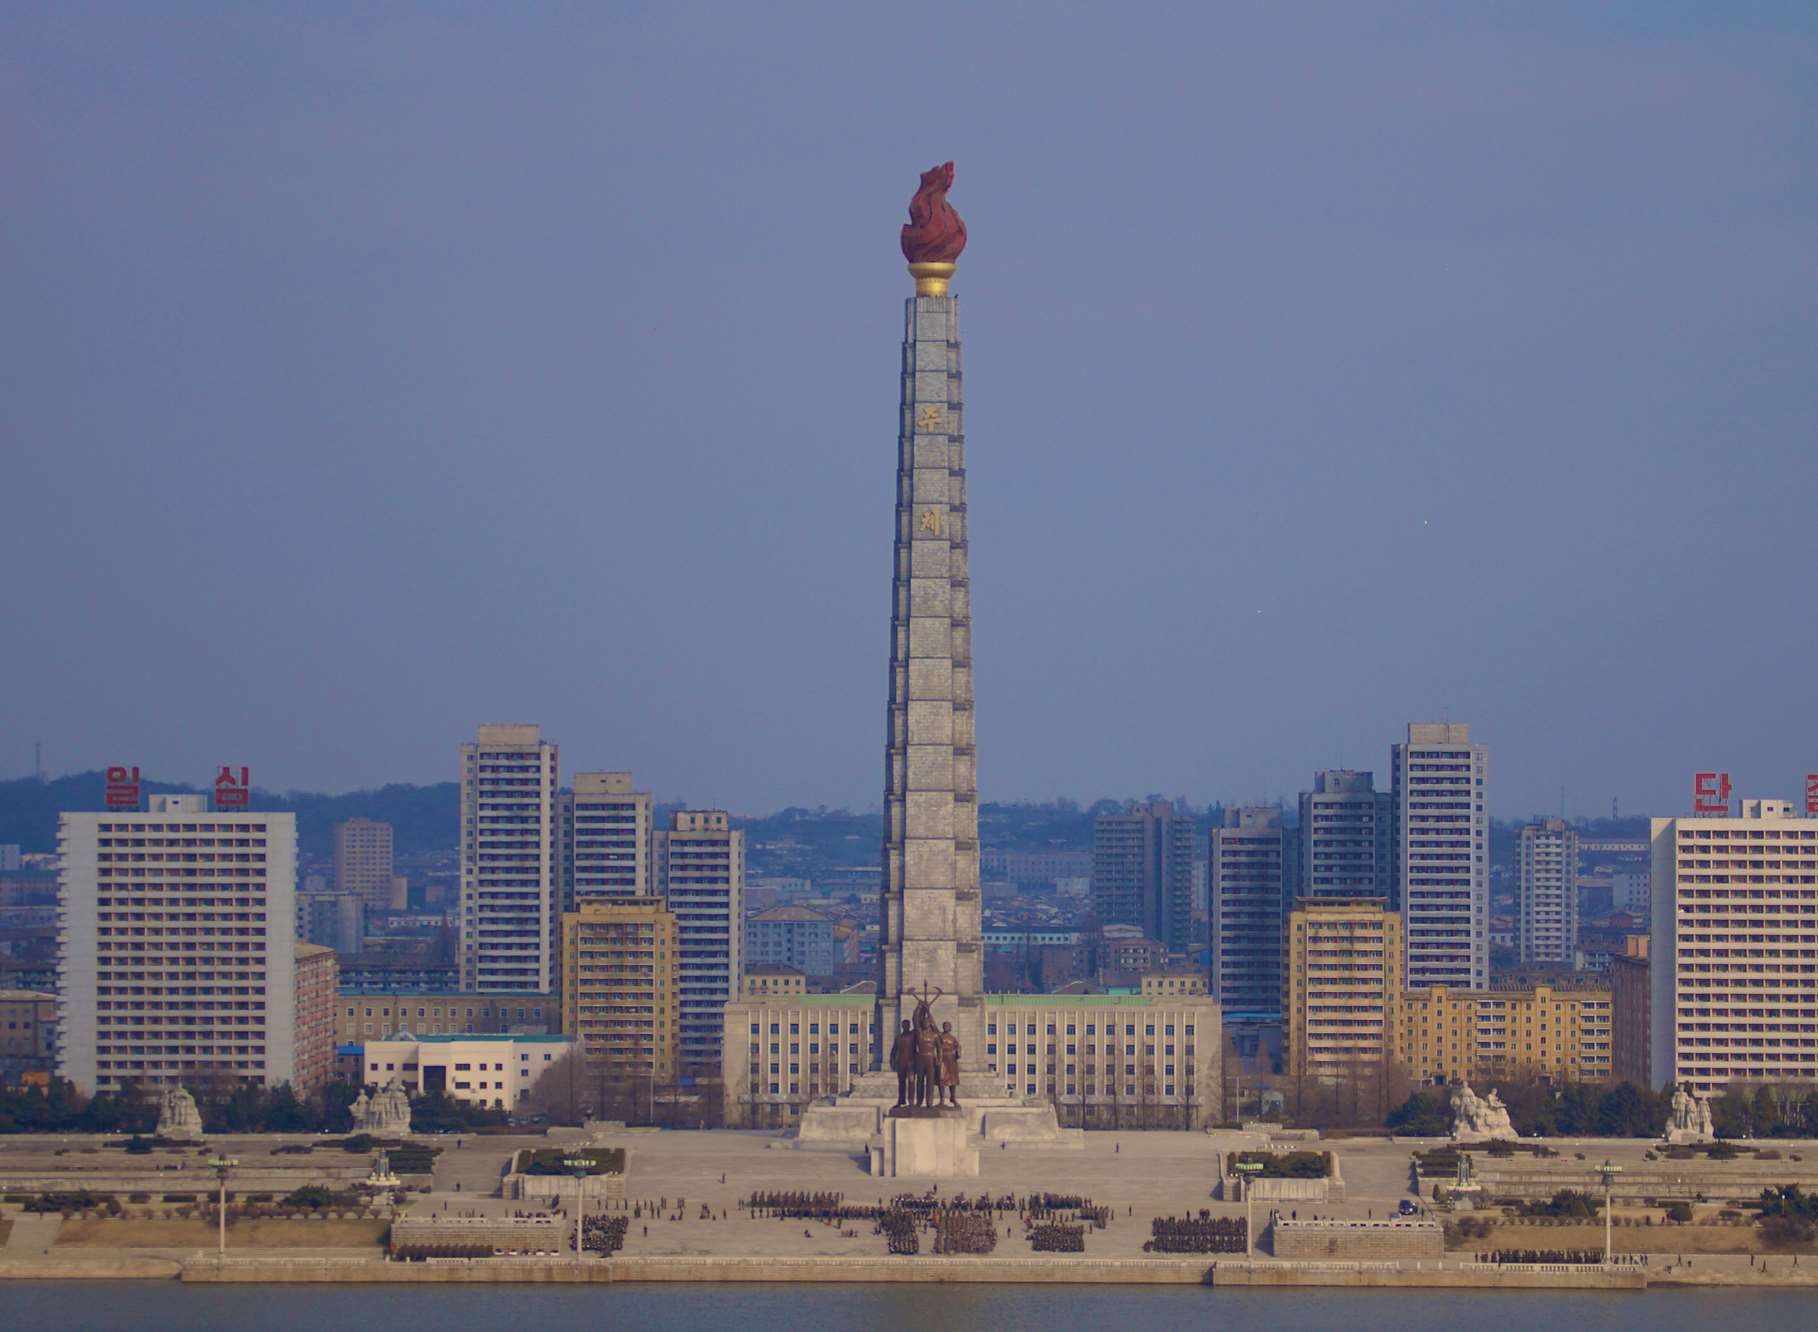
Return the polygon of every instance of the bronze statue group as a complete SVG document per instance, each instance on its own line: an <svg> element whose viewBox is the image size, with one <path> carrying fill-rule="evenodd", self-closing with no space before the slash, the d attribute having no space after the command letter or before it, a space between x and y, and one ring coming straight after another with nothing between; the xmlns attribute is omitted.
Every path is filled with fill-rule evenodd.
<svg viewBox="0 0 1818 1332"><path fill-rule="evenodd" d="M892 1046L889 1063L898 1080L898 1107L957 1107L961 1044L953 1032L951 1022L942 1022L937 1031L931 1011L932 1000L924 996L916 1008L913 1021L904 1020ZM942 992L935 990L934 1001Z"/></svg>

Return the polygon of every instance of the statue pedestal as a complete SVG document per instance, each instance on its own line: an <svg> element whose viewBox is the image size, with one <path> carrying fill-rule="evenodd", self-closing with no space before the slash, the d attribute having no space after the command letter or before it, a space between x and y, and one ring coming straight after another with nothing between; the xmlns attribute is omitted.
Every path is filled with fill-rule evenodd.
<svg viewBox="0 0 1818 1332"><path fill-rule="evenodd" d="M1714 1134L1697 1128L1675 1128L1669 1127L1664 1134L1664 1142L1669 1145L1676 1145L1709 1143L1715 1141Z"/></svg>
<svg viewBox="0 0 1818 1332"><path fill-rule="evenodd" d="M975 1177L979 1174L979 1150L970 1144L966 1118L960 1114L919 1111L911 1116L887 1116L879 1140L869 1145L870 1171L875 1178L913 1177L934 1178Z"/></svg>
<svg viewBox="0 0 1818 1332"><path fill-rule="evenodd" d="M1060 1128L1053 1104L1043 1098L1011 1097L987 1073L962 1070L958 1092L960 1105L941 1108L901 1107L929 1120L896 1114L896 1076L873 1071L858 1078L849 1093L808 1105L792 1138L785 1142L799 1149L836 1149L870 1155L875 1174L877 1154L893 1123L940 1122L957 1124L971 1141L974 1161L978 1145L996 1143L1045 1148L1082 1149L1084 1144L1084 1130Z"/></svg>

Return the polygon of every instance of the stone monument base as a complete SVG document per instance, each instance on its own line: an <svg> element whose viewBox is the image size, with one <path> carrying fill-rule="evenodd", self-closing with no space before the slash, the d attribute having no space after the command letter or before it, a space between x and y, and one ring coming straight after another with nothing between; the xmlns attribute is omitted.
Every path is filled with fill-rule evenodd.
<svg viewBox="0 0 1818 1332"><path fill-rule="evenodd" d="M944 1123L958 1126L973 1161L970 1169L956 1156L956 1175L976 1174L977 1149L991 1143L1054 1149L1081 1149L1084 1145L1084 1131L1060 1128L1053 1104L1045 1099L1010 1097L987 1073L961 1072L958 1106L936 1107L899 1107L907 1113L897 1114L895 1075L875 1072L861 1076L848 1094L819 1100L806 1108L793 1138L786 1143L798 1149L839 1150L854 1154L865 1153L877 1174L881 1153L894 1160L889 1142L893 1123Z"/></svg>
<svg viewBox="0 0 1818 1332"><path fill-rule="evenodd" d="M888 1116L879 1139L868 1147L871 1175L881 1178L915 1177L936 1178L975 1177L979 1174L979 1154L963 1117L953 1114Z"/></svg>
<svg viewBox="0 0 1818 1332"><path fill-rule="evenodd" d="M1714 1134L1695 1128L1668 1128L1663 1136L1663 1141L1669 1145L1685 1145L1715 1142Z"/></svg>
<svg viewBox="0 0 1818 1332"><path fill-rule="evenodd" d="M1463 1144L1481 1143L1495 1141L1518 1141L1518 1135L1512 1129L1506 1132L1498 1130L1484 1131L1466 1128L1459 1128L1450 1136L1453 1142Z"/></svg>

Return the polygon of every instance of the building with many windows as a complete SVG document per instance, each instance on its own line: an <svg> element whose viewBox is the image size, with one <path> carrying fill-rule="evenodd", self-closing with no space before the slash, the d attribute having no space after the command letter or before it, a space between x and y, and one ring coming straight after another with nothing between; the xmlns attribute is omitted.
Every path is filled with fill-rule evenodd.
<svg viewBox="0 0 1818 1332"><path fill-rule="evenodd" d="M337 994L337 961L332 949L299 941L293 945L295 974L295 1059L292 1088L300 1096L310 1096L328 1083L334 1071Z"/></svg>
<svg viewBox="0 0 1818 1332"><path fill-rule="evenodd" d="M1786 800L1741 800L1741 813L1651 820L1650 1059L1652 1079L1707 1092L1722 1092L1733 1084L1818 1082L1818 818L1798 816Z"/></svg>
<svg viewBox="0 0 1818 1332"><path fill-rule="evenodd" d="M1301 793L1299 800L1299 854L1298 896L1313 898L1390 898L1393 882L1391 844L1393 829L1392 795L1375 791L1371 771L1322 770L1315 773L1313 790Z"/></svg>
<svg viewBox="0 0 1818 1332"><path fill-rule="evenodd" d="M1294 837L1284 829L1280 808L1272 805L1227 809L1224 827L1212 829L1210 840L1211 988L1225 1014L1257 1015L1278 1013L1282 998L1282 951L1285 895L1294 878Z"/></svg>
<svg viewBox="0 0 1818 1332"><path fill-rule="evenodd" d="M1303 898L1290 914L1285 971L1284 1019L1285 1069L1290 1076L1339 1080L1360 1078L1373 1071L1382 1075L1395 1058L1400 1031L1400 1002L1403 989L1401 919L1379 898Z"/></svg>
<svg viewBox="0 0 1818 1332"><path fill-rule="evenodd" d="M1470 989L1488 986L1489 824L1486 799L1487 745L1470 741L1468 727L1460 723L1410 723L1406 742L1393 746L1395 904L1403 914L1405 983L1412 989L1433 985Z"/></svg>
<svg viewBox="0 0 1818 1332"><path fill-rule="evenodd" d="M559 996L535 994L485 994L444 990L353 990L342 986L335 997L335 1043L355 1045L374 1038L385 1039L401 1033L437 1035L551 1034L562 1030L562 1010Z"/></svg>
<svg viewBox="0 0 1818 1332"><path fill-rule="evenodd" d="M14 989L0 989L0 1085L12 1085L27 1073L41 1076L51 1071L54 1062L57 996L48 992Z"/></svg>
<svg viewBox="0 0 1818 1332"><path fill-rule="evenodd" d="M1140 803L1128 814L1100 815L1095 820L1091 867L1091 901L1101 923L1134 925L1175 952L1185 952L1199 946L1192 930L1193 868L1196 853L1194 821L1175 817L1171 801Z"/></svg>
<svg viewBox="0 0 1818 1332"><path fill-rule="evenodd" d="M563 1031L577 1042L591 1078L614 1088L674 1081L681 1044L681 949L679 921L660 897L602 898L584 899L563 921Z"/></svg>
<svg viewBox="0 0 1818 1332"><path fill-rule="evenodd" d="M335 826L335 888L337 892L354 895L369 911L380 912L393 907L393 880L394 876L393 829L391 824L355 817Z"/></svg>
<svg viewBox="0 0 1818 1332"><path fill-rule="evenodd" d="M573 910L577 902L597 897L640 897L652 894L652 795L635 790L630 772L577 772L574 777L572 790L559 795L560 842L563 848L563 910Z"/></svg>
<svg viewBox="0 0 1818 1332"><path fill-rule="evenodd" d="M1651 1074L1650 969L1648 935L1625 936L1622 951L1611 955L1607 974L1612 996L1613 1013L1612 1036L1614 1051L1612 1074L1616 1081L1628 1081L1641 1088L1655 1087Z"/></svg>
<svg viewBox="0 0 1818 1332"><path fill-rule="evenodd" d="M797 969L806 974L821 976L830 975L843 957L835 953L835 919L806 905L788 904L752 913L745 919L743 959L746 972L760 966L783 966Z"/></svg>
<svg viewBox="0 0 1818 1332"><path fill-rule="evenodd" d="M722 1006L737 996L743 953L744 832L732 828L726 811L675 811L671 828L656 834L656 861L661 894L676 919L680 946L681 1045L678 1054L681 1066L691 1073L712 1074L721 1068Z"/></svg>
<svg viewBox="0 0 1818 1332"><path fill-rule="evenodd" d="M985 1046L979 1057L986 1073L1008 1096L1050 1098L1063 1125L1100 1128L1198 1128L1220 1117L1221 1075L1220 1027L1217 1003L1206 995L986 995L984 1001ZM816 1097L847 1092L873 1064L876 995L863 993L744 999L725 1008L726 1050L745 1047L746 1059L726 1059L723 1110L727 1127L781 1127L797 1122L805 1106Z"/></svg>
<svg viewBox="0 0 1818 1332"><path fill-rule="evenodd" d="M542 1075L556 1066L575 1047L572 1041L561 1035L480 1034L405 1037L367 1042L361 1054L363 1083L381 1088L395 1079L414 1094L443 1092L451 1098L484 1108L512 1110L528 1099Z"/></svg>
<svg viewBox="0 0 1818 1332"><path fill-rule="evenodd" d="M481 725L476 743L462 745L461 780L459 960L461 989L489 993L547 993L555 990L560 910L558 895L561 851L557 816L558 746L542 739L535 725Z"/></svg>
<svg viewBox="0 0 1818 1332"><path fill-rule="evenodd" d="M1613 1068L1613 1004L1608 987L1540 986L1517 989L1452 990L1442 986L1407 991L1402 998L1402 1032L1398 1054L1409 1076L1421 1086L1528 1076L1554 1082L1609 1081Z"/></svg>
<svg viewBox="0 0 1818 1332"><path fill-rule="evenodd" d="M274 1087L296 1076L294 891L296 882L296 824L294 814L210 809L204 795L151 795L148 811L65 812L59 820L59 1072L85 1094L118 1091L131 1084L162 1088L222 1079Z"/></svg>
<svg viewBox="0 0 1818 1332"><path fill-rule="evenodd" d="M1522 827L1518 848L1518 960L1524 965L1536 963L1571 963L1578 947L1578 833L1561 818L1547 818Z"/></svg>

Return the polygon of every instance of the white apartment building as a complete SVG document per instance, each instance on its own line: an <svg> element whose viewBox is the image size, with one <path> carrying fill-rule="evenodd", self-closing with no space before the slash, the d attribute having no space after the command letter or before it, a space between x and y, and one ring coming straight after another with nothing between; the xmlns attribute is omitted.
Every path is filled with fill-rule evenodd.
<svg viewBox="0 0 1818 1332"><path fill-rule="evenodd" d="M476 743L462 745L460 856L460 981L463 991L478 993L550 993L556 990L560 919L560 841L557 821L558 745L542 740L535 725L481 725Z"/></svg>
<svg viewBox="0 0 1818 1332"><path fill-rule="evenodd" d="M452 1098L482 1107L511 1110L528 1098L537 1081L576 1047L568 1036L515 1034L416 1036L401 1032L396 1038L366 1042L362 1051L363 1082L381 1088L396 1079L409 1091L420 1093L443 1092Z"/></svg>
<svg viewBox="0 0 1818 1332"><path fill-rule="evenodd" d="M271 1086L292 1080L296 1070L294 920L296 827L294 814L211 810L202 795L151 795L147 811L69 812L59 818L59 1073L86 1094L119 1091L128 1084L193 1087L220 1078Z"/></svg>
<svg viewBox="0 0 1818 1332"><path fill-rule="evenodd" d="M576 772L572 790L559 796L563 861L563 910L573 911L579 901L600 897L644 897L652 895L653 822L651 794L634 790L632 775L626 772Z"/></svg>
<svg viewBox="0 0 1818 1332"><path fill-rule="evenodd" d="M671 829L656 833L656 859L661 893L677 921L680 951L681 1041L678 1062L679 1070L712 1072L720 1068L723 1036L723 1007L738 996L742 968L745 855L743 831L732 829L726 811L676 811Z"/></svg>
<svg viewBox="0 0 1818 1332"><path fill-rule="evenodd" d="M1731 1083L1818 1082L1818 818L1797 816L1790 801L1742 800L1740 813L1651 820L1650 1063L1653 1079L1722 1093Z"/></svg>
<svg viewBox="0 0 1818 1332"><path fill-rule="evenodd" d="M1488 989L1489 820L1486 797L1487 745L1470 742L1468 726L1460 723L1410 723L1406 743L1393 745L1391 754L1395 803L1395 903L1402 912L1405 955L1404 982L1411 989L1441 984L1456 989Z"/></svg>
<svg viewBox="0 0 1818 1332"><path fill-rule="evenodd" d="M1579 835L1562 819L1548 818L1522 827L1518 849L1518 956L1521 964L1571 962L1577 949L1579 921L1578 888Z"/></svg>

